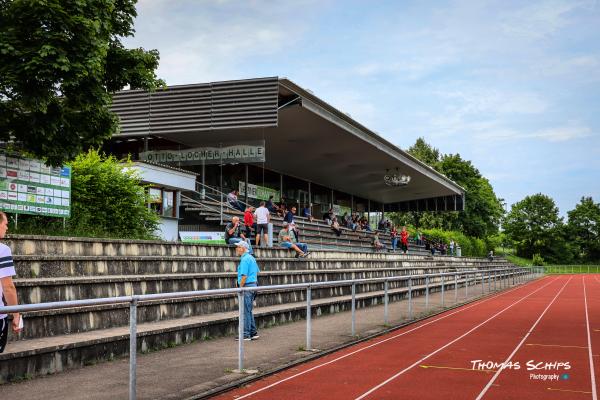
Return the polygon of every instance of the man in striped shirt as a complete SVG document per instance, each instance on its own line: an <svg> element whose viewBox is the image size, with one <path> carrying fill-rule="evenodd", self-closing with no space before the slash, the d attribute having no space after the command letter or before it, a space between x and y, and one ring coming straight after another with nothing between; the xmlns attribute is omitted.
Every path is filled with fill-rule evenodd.
<svg viewBox="0 0 600 400"><path fill-rule="evenodd" d="M15 270L11 250L7 245L0 243L0 301L2 306L9 305L17 305L17 293L12 278L15 274ZM6 314L0 314L0 353L3 352L7 342L8 334L8 328L9 322ZM3 239L8 229L8 220L5 213L0 212L0 239ZM19 313L13 313L12 328L15 333L20 331L19 323L21 318Z"/></svg>

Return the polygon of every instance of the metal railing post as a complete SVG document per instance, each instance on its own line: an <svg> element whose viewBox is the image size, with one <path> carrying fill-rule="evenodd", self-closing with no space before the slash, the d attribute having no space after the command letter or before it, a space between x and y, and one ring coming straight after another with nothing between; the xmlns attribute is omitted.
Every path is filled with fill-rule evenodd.
<svg viewBox="0 0 600 400"><path fill-rule="evenodd" d="M412 319L412 278L409 278L408 281L408 311L409 319Z"/></svg>
<svg viewBox="0 0 600 400"><path fill-rule="evenodd" d="M312 349L312 323L311 319L312 315L311 303L312 297L312 290L310 286L307 289L307 296L306 294L307 299L306 318L307 322L306 327L306 351Z"/></svg>
<svg viewBox="0 0 600 400"><path fill-rule="evenodd" d="M466 274L465 272L465 299L469 298L468 297L468 289L469 281L468 276L469 278L468 270Z"/></svg>
<svg viewBox="0 0 600 400"><path fill-rule="evenodd" d="M481 295L483 296L485 292L484 275L484 271L481 271Z"/></svg>
<svg viewBox="0 0 600 400"><path fill-rule="evenodd" d="M488 270L487 273L488 292L489 294L491 291L491 271Z"/></svg>
<svg viewBox="0 0 600 400"><path fill-rule="evenodd" d="M497 271L494 271L494 290L496 293L497 289Z"/></svg>
<svg viewBox="0 0 600 400"><path fill-rule="evenodd" d="M445 282L445 277L443 274L441 277L442 282L441 287L441 304L443 310L445 307L444 302Z"/></svg>
<svg viewBox="0 0 600 400"><path fill-rule="evenodd" d="M133 295L130 305L130 352L129 379L129 400L136 400L136 393L137 377L136 373L137 365L137 305L138 301L136 297Z"/></svg>
<svg viewBox="0 0 600 400"><path fill-rule="evenodd" d="M426 280L426 293L425 302L426 314L429 310L429 278L427 275Z"/></svg>
<svg viewBox="0 0 600 400"><path fill-rule="evenodd" d="M384 283L384 325L387 325L388 323L388 305L389 301L388 294L388 287L389 285L387 279Z"/></svg>
<svg viewBox="0 0 600 400"><path fill-rule="evenodd" d="M455 283L454 288L455 296L454 303L456 304L458 301L458 274L455 273L454 276Z"/></svg>
<svg viewBox="0 0 600 400"><path fill-rule="evenodd" d="M223 197L223 193L221 193L220 196L220 223L222 226L223 222L223 201L224 201Z"/></svg>
<svg viewBox="0 0 600 400"><path fill-rule="evenodd" d="M352 285L352 318L351 335L355 337L355 322L356 316L355 318L356 304L356 285L354 282Z"/></svg>
<svg viewBox="0 0 600 400"><path fill-rule="evenodd" d="M244 366L243 360L244 358L244 317L245 303L244 292L242 289L238 294L239 313L238 336L238 368L239 372L243 372Z"/></svg>

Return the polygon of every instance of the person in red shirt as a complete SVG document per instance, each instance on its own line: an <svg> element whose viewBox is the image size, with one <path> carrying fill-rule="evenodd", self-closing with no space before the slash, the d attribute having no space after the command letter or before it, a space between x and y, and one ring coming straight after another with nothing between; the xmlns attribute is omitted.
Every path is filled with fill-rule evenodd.
<svg viewBox="0 0 600 400"><path fill-rule="evenodd" d="M409 234L405 226L404 225L400 234L401 240L402 249L405 255L407 253L408 247L408 242Z"/></svg>
<svg viewBox="0 0 600 400"><path fill-rule="evenodd" d="M245 210L244 216L244 220L245 230L246 231L245 236L249 238L252 237L252 232L254 228L254 218L253 211L254 213L254 208L250 206L248 206Z"/></svg>

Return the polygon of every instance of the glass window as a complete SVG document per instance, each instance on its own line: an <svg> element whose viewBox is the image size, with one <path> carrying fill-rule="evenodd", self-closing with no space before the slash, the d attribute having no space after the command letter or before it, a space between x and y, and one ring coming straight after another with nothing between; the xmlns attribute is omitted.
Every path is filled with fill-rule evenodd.
<svg viewBox="0 0 600 400"><path fill-rule="evenodd" d="M175 217L174 197L174 193L173 191L163 190L163 201L162 210L163 208L162 215L164 216L171 217Z"/></svg>

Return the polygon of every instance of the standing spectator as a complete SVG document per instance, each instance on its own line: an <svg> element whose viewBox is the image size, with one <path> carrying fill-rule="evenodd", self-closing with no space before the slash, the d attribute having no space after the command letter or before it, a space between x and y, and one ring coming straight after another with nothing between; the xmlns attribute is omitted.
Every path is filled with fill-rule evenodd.
<svg viewBox="0 0 600 400"><path fill-rule="evenodd" d="M455 243L453 239L451 239L449 246L450 251L450 255L454 256L455 252Z"/></svg>
<svg viewBox="0 0 600 400"><path fill-rule="evenodd" d="M490 250L487 257L490 262L492 262L494 259L494 255L493 250Z"/></svg>
<svg viewBox="0 0 600 400"><path fill-rule="evenodd" d="M227 197L228 204L233 208L242 212L246 211L245 210L244 206L238 199L238 194L239 194L238 190L234 190L228 194Z"/></svg>
<svg viewBox="0 0 600 400"><path fill-rule="evenodd" d="M404 254L407 254L408 248L408 243L409 233L406 228L406 226L403 226L400 234L401 240L402 250Z"/></svg>
<svg viewBox="0 0 600 400"><path fill-rule="evenodd" d="M254 222L254 214L253 216L254 209L252 206L248 206L245 211L244 216L245 234L246 238L251 238L253 237L252 232L257 229L256 228Z"/></svg>
<svg viewBox="0 0 600 400"><path fill-rule="evenodd" d="M261 201L259 208L255 212L256 222L257 226L256 233L255 245L259 247L261 236L262 234L263 242L262 244L265 248L268 244L268 225L270 222L270 214L269 210L265 206L265 202Z"/></svg>
<svg viewBox="0 0 600 400"><path fill-rule="evenodd" d="M296 243L294 232L289 229L289 225L287 222L283 222L282 228L278 235L278 242L280 246L289 249L293 249L296 253L296 257L306 257L308 254L307 245L302 243Z"/></svg>
<svg viewBox="0 0 600 400"><path fill-rule="evenodd" d="M12 277L16 275L11 250L7 245L0 243L0 304L3 306L14 306L18 304L17 293ZM7 342L8 334L8 316L5 314L0 314L0 354L4 351ZM8 229L8 219L5 213L0 212L0 239L4 238ZM15 333L21 332L22 327L22 321L19 313L13 313L12 328Z"/></svg>
<svg viewBox="0 0 600 400"><path fill-rule="evenodd" d="M398 234L397 230L395 226L393 226L390 234L391 238L392 251L396 251L399 238L398 239Z"/></svg>
<svg viewBox="0 0 600 400"><path fill-rule="evenodd" d="M256 261L249 251L247 242L238 242L236 245L236 253L240 258L240 263L238 267L238 274L237 283L240 288L249 287L256 287L258 283L258 274L260 271ZM256 297L256 291L244 291L244 319L243 340L247 341L251 340L255 340L259 338L253 314L253 303Z"/></svg>
<svg viewBox="0 0 600 400"><path fill-rule="evenodd" d="M225 240L227 244L236 244L242 240L248 243L249 254L253 254L253 250L250 243L250 239L245 236L241 229L241 225L240 218L234 215L231 222L226 225L225 232Z"/></svg>

